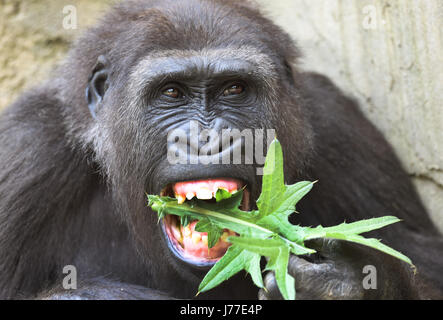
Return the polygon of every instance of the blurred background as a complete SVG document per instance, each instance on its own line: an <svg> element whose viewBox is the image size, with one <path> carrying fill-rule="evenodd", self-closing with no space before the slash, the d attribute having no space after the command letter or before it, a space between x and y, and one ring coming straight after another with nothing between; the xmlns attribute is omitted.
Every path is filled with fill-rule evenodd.
<svg viewBox="0 0 443 320"><path fill-rule="evenodd" d="M443 230L443 0L434 0L255 0L262 11L290 34L298 44L304 55L300 68L321 72L331 77L342 90L359 100L362 110L385 135L397 152L436 224ZM23 90L39 83L48 77L52 68L62 60L73 41L90 25L94 23L114 1L108 0L89 1L85 0L0 0L0 111L12 102Z"/></svg>

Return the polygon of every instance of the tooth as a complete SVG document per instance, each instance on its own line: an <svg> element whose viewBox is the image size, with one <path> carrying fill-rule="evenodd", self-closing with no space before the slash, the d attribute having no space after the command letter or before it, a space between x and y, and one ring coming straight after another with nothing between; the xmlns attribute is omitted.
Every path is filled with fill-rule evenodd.
<svg viewBox="0 0 443 320"><path fill-rule="evenodd" d="M208 200L213 198L213 193L208 188L204 187L203 187L198 190L197 189L196 195L198 199Z"/></svg>
<svg viewBox="0 0 443 320"><path fill-rule="evenodd" d="M191 232L192 233L190 228L189 225L185 227L183 233L185 237L187 237L191 236Z"/></svg>
<svg viewBox="0 0 443 320"><path fill-rule="evenodd" d="M192 240L194 244L198 244L198 241L199 243L201 239L201 235L197 233L193 233L192 236Z"/></svg>
<svg viewBox="0 0 443 320"><path fill-rule="evenodd" d="M181 238L181 234L179 228L175 225L171 225L172 232L173 236L177 239Z"/></svg>
<svg viewBox="0 0 443 320"><path fill-rule="evenodd" d="M185 202L186 199L187 198L181 195L176 194L175 196L176 196L178 203L179 204L181 204Z"/></svg>
<svg viewBox="0 0 443 320"><path fill-rule="evenodd" d="M186 194L186 198L189 200L191 200L195 195L195 193L193 192L189 192Z"/></svg>
<svg viewBox="0 0 443 320"><path fill-rule="evenodd" d="M234 189L229 192L232 194L233 194L237 192L237 189Z"/></svg>
<svg viewBox="0 0 443 320"><path fill-rule="evenodd" d="M201 241L202 239L203 244L207 246L208 244L208 236L207 235L203 235Z"/></svg>

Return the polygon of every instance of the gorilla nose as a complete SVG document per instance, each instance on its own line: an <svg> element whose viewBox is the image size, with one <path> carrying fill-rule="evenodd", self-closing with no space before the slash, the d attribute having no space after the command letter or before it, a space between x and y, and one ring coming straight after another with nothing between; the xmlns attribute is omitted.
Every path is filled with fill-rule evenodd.
<svg viewBox="0 0 443 320"><path fill-rule="evenodd" d="M247 134L237 129L231 128L222 121L215 121L211 127L202 124L196 121L190 121L186 126L178 129L168 135L168 160L170 164L201 164L205 165L212 164L253 164L252 153L252 142L250 148L246 148L245 143L248 139Z"/></svg>

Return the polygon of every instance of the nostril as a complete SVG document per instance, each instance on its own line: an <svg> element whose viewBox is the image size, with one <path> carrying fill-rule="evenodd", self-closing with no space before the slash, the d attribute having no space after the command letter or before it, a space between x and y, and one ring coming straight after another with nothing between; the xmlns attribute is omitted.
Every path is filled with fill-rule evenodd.
<svg viewBox="0 0 443 320"><path fill-rule="evenodd" d="M199 121L191 121L183 130L187 136L183 139L173 140L168 137L168 161L170 157L173 163L208 164L216 164L220 163L225 164L251 164L250 159L243 153L253 154L245 149L245 140L251 141L251 137L243 132L235 128L225 121L218 119L210 125L203 126Z"/></svg>

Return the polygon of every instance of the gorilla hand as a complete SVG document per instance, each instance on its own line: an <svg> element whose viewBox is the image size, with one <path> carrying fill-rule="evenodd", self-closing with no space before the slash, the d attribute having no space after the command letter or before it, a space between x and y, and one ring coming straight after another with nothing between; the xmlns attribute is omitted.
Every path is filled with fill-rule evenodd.
<svg viewBox="0 0 443 320"><path fill-rule="evenodd" d="M307 299L399 299L417 298L411 287L414 275L411 268L403 262L380 251L347 241L327 239L316 239L306 243L307 246L316 250L315 257L298 257L292 254L289 260L288 269L289 274L295 278L296 299L300 300ZM260 289L258 298L264 300L271 299L283 299L277 286L273 272L269 272L265 277L264 283L266 290ZM365 266L375 266L371 274L363 272ZM370 288L364 285L364 278L371 276Z"/></svg>

